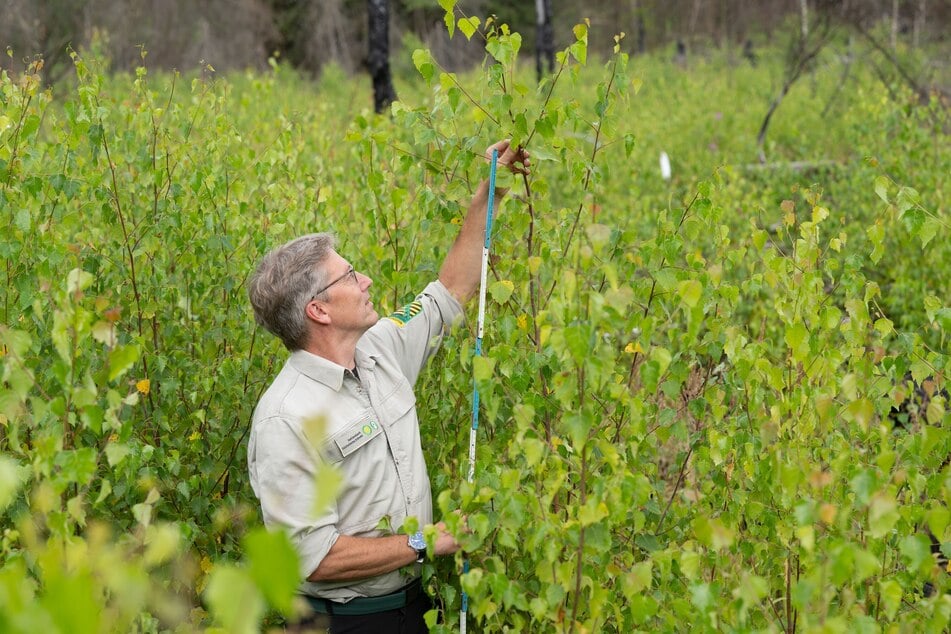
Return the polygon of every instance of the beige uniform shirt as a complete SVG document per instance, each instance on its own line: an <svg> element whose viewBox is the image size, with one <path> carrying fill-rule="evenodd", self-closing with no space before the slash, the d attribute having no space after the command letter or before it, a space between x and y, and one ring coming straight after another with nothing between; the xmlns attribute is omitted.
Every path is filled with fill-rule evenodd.
<svg viewBox="0 0 951 634"><path fill-rule="evenodd" d="M343 602L356 597L387 595L403 586L420 571L396 571L355 582L306 582L306 578L315 570L340 535L376 537L390 533L377 529L385 518L396 533L407 517L415 516L421 526L432 522L431 488L421 446L413 386L423 366L438 347L444 332L462 316L461 306L439 281L429 284L417 300L390 316L381 319L359 340L355 355L356 376L335 363L305 351L295 351L255 408L248 448L250 482L261 504L266 526L286 528L300 556L301 592ZM343 479L334 502L321 515L314 516L315 474L320 463L335 465ZM312 422L318 416L324 425Z"/></svg>

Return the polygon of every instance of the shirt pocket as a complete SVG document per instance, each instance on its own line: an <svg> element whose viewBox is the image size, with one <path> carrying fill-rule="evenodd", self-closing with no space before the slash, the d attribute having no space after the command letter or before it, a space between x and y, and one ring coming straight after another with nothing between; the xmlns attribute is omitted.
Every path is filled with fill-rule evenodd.
<svg viewBox="0 0 951 634"><path fill-rule="evenodd" d="M411 384L404 378L390 391L384 395L377 406L388 429L401 422L409 415L415 411L416 399ZM410 416L411 420L415 422L415 416Z"/></svg>
<svg viewBox="0 0 951 634"><path fill-rule="evenodd" d="M349 422L343 429L332 436L323 444L321 454L326 461L331 464L339 463L363 447L375 438L384 432L380 423L369 409Z"/></svg>

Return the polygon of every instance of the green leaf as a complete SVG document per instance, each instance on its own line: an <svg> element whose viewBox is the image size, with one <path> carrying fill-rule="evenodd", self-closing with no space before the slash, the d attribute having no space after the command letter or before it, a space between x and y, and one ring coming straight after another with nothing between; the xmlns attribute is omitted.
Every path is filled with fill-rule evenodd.
<svg viewBox="0 0 951 634"><path fill-rule="evenodd" d="M579 510L578 517L582 526L589 526L598 522L608 516L609 512L606 504L602 501L592 498L587 501Z"/></svg>
<svg viewBox="0 0 951 634"><path fill-rule="evenodd" d="M496 362L494 358L486 356L478 356L473 358L473 373L474 379L478 382L490 381L493 375Z"/></svg>
<svg viewBox="0 0 951 634"><path fill-rule="evenodd" d="M769 585L767 581L760 576L744 573L739 587L734 591L734 595L740 598L746 606L757 605L769 593Z"/></svg>
<svg viewBox="0 0 951 634"><path fill-rule="evenodd" d="M78 449L72 450L65 450L57 454L55 462L61 469L60 475L66 482L87 485L94 475L97 467L97 451L90 446Z"/></svg>
<svg viewBox="0 0 951 634"><path fill-rule="evenodd" d="M129 344L115 347L109 354L109 369L108 380L113 381L130 370L139 359L140 355L140 347L136 344Z"/></svg>
<svg viewBox="0 0 951 634"><path fill-rule="evenodd" d="M255 634L260 631L259 625L265 613L266 605L263 595L248 572L231 565L219 564L214 567L210 575L204 595L215 621L223 626L227 632L234 634Z"/></svg>
<svg viewBox="0 0 951 634"><path fill-rule="evenodd" d="M146 531L145 543L146 547L143 557L143 564L149 568L165 563L174 557L178 552L181 541L181 534L178 525L164 522L159 524L149 526Z"/></svg>
<svg viewBox="0 0 951 634"><path fill-rule="evenodd" d="M874 555L866 550L856 546L853 553L855 570L853 582L857 583L861 583L879 573L881 569L881 561Z"/></svg>
<svg viewBox="0 0 951 634"><path fill-rule="evenodd" d="M128 456L131 451L128 445L112 442L105 447L105 453L110 467L114 467L123 461Z"/></svg>
<svg viewBox="0 0 951 634"><path fill-rule="evenodd" d="M596 250L607 244L612 234L612 228L607 225L598 223L593 223L586 225L585 230L586 234L592 245Z"/></svg>
<svg viewBox="0 0 951 634"><path fill-rule="evenodd" d="M889 182L887 178L883 176L880 176L876 178L874 185L874 191L887 205L890 201L888 196Z"/></svg>
<svg viewBox="0 0 951 634"><path fill-rule="evenodd" d="M634 565L629 573L624 577L624 594L629 598L650 588L652 584L652 577L653 561L647 560Z"/></svg>
<svg viewBox="0 0 951 634"><path fill-rule="evenodd" d="M874 326L875 330L879 332L882 337L886 336L894 331L894 325L892 321L886 318L880 318L875 321Z"/></svg>
<svg viewBox="0 0 951 634"><path fill-rule="evenodd" d="M0 345L4 346L17 357L23 358L29 350L32 344L32 340L30 334L26 332L9 328L4 325L0 325Z"/></svg>
<svg viewBox="0 0 951 634"><path fill-rule="evenodd" d="M514 61L520 48L521 42L521 35L518 33L513 33L509 35L505 34L489 38L486 43L486 51L501 64L503 68L509 68Z"/></svg>
<svg viewBox="0 0 951 634"><path fill-rule="evenodd" d="M845 409L844 416L847 420L851 420L857 423L863 430L868 428L874 417L875 412L873 403L869 399L863 398L851 402Z"/></svg>
<svg viewBox="0 0 951 634"><path fill-rule="evenodd" d="M918 533L919 534L909 535L904 537L899 544L901 554L909 570L920 575L927 575L934 563L930 548L930 542L925 535Z"/></svg>
<svg viewBox="0 0 951 634"><path fill-rule="evenodd" d="M488 292L494 301L500 304L504 304L511 296L514 290L514 284L508 280L502 280L492 283L488 288Z"/></svg>
<svg viewBox="0 0 951 634"><path fill-rule="evenodd" d="M695 551L684 551L680 554L679 561L680 568L686 578L691 581L697 579L700 573L700 568L702 561L700 554Z"/></svg>
<svg viewBox="0 0 951 634"><path fill-rule="evenodd" d="M435 67L429 50L423 49L415 49L412 55L412 59L414 64L421 76L425 79L427 83L431 80L435 72Z"/></svg>
<svg viewBox="0 0 951 634"><path fill-rule="evenodd" d="M935 237L942 226L939 220L933 217L928 217L922 225L918 233L923 248L927 246L930 241Z"/></svg>
<svg viewBox="0 0 951 634"><path fill-rule="evenodd" d="M66 286L68 293L73 294L85 290L95 279L93 275L81 269L76 268L68 272L66 279Z"/></svg>
<svg viewBox="0 0 951 634"><path fill-rule="evenodd" d="M872 537L879 538L883 537L893 529L899 518L896 501L893 496L880 492L873 497L869 507L869 532Z"/></svg>
<svg viewBox="0 0 951 634"><path fill-rule="evenodd" d="M258 528L244 536L243 543L245 556L248 562L250 574L270 604L287 616L291 614L293 601L300 579L298 555L286 533L282 531L269 531L263 528Z"/></svg>
<svg viewBox="0 0 951 634"><path fill-rule="evenodd" d="M878 263L884 253L884 243L885 231L884 226L879 223L876 223L866 229L866 233L873 246L870 258L873 263Z"/></svg>
<svg viewBox="0 0 951 634"><path fill-rule="evenodd" d="M41 602L57 627L56 631L83 634L91 634L103 631L102 623L103 609L94 591L97 585L84 565L80 570L75 572L59 571L49 574L45 584L43 596Z"/></svg>
<svg viewBox="0 0 951 634"><path fill-rule="evenodd" d="M910 208L902 214L902 220L911 234L920 237L922 231L924 227L926 217L924 211L918 208ZM931 240L930 236L927 240Z"/></svg>
<svg viewBox="0 0 951 634"><path fill-rule="evenodd" d="M712 606L714 599L709 583L702 583L694 585L689 588L691 596L691 601L694 606L702 612L706 612Z"/></svg>
<svg viewBox="0 0 951 634"><path fill-rule="evenodd" d="M942 307L942 303L935 295L929 295L924 298L923 303L926 313L926 315L929 321L935 321L936 314Z"/></svg>
<svg viewBox="0 0 951 634"><path fill-rule="evenodd" d="M65 312L60 310L55 310L53 317L53 325L50 333L53 344L60 358L68 363L72 363L70 342L71 336L69 318Z"/></svg>
<svg viewBox="0 0 951 634"><path fill-rule="evenodd" d="M678 294L684 304L690 308L694 308L698 303L702 295L703 289L702 284L697 280L692 279L681 281L678 285Z"/></svg>
<svg viewBox="0 0 951 634"><path fill-rule="evenodd" d="M794 359L801 362L805 361L809 353L810 347L810 338L809 333L805 326L801 321L797 321L793 326L786 328L785 341L790 348Z"/></svg>
<svg viewBox="0 0 951 634"><path fill-rule="evenodd" d="M893 579L880 581L879 588L883 608L889 621L894 619L901 604L903 592L898 582Z"/></svg>
<svg viewBox="0 0 951 634"><path fill-rule="evenodd" d="M946 506L936 506L928 511L926 515L926 519L929 530L935 535L944 535L951 520L951 512Z"/></svg>
<svg viewBox="0 0 951 634"><path fill-rule="evenodd" d="M569 46L569 53L582 65L586 65L588 38L588 26L584 23L579 23L573 27L573 33L575 36L576 40L573 44Z"/></svg>
<svg viewBox="0 0 951 634"><path fill-rule="evenodd" d="M864 469L848 483L852 486L852 490L855 494L856 501L860 504L867 504L872 498L872 494L878 490L878 484L875 479L875 473L868 469Z"/></svg>
<svg viewBox="0 0 951 634"><path fill-rule="evenodd" d="M29 476L29 469L21 466L13 459L4 455L0 455L0 513L6 509L16 497L19 490L27 480Z"/></svg>
<svg viewBox="0 0 951 634"><path fill-rule="evenodd" d="M460 18L458 21L458 26L461 32L463 33L467 40L470 40L481 24L480 18L474 16L467 18Z"/></svg>

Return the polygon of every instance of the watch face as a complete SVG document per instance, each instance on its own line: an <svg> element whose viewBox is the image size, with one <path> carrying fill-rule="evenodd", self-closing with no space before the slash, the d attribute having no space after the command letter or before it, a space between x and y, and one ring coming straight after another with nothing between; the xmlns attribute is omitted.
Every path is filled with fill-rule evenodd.
<svg viewBox="0 0 951 634"><path fill-rule="evenodd" d="M408 540L410 547L416 550L426 550L426 542L424 537L421 531L417 531L417 532L409 536Z"/></svg>

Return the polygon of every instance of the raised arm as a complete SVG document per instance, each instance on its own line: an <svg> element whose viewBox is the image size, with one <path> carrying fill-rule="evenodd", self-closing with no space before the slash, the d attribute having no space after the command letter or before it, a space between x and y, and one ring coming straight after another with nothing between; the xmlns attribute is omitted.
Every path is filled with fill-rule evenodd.
<svg viewBox="0 0 951 634"><path fill-rule="evenodd" d="M481 275L481 254L484 242L484 235L489 189L488 180L482 180L469 206L458 235L450 249L440 269L439 280L462 305L469 300L478 289ZM493 150L498 150L498 166L508 169L514 173L529 174L529 155L525 150L511 147L509 140L503 140L487 148L485 157L490 158ZM496 187L495 204L506 193L506 189Z"/></svg>

